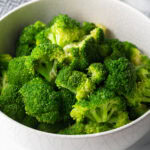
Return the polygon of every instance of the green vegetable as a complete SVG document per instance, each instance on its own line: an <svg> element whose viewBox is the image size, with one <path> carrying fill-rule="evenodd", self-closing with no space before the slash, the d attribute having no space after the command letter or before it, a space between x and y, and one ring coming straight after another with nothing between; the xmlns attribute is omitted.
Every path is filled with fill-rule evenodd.
<svg viewBox="0 0 150 150"><path fill-rule="evenodd" d="M129 123L142 115L149 110L150 106L150 58L142 54L138 48L133 44L129 42L106 38L107 34L107 30L105 26L89 22L80 23L66 15L60 14L52 19L48 25L40 21L34 23L25 27L22 31L17 41L15 57L13 58L8 54L0 54L0 110L13 119L29 127L42 131L51 133L73 135L92 134L106 131L118 128Z"/></svg>
<svg viewBox="0 0 150 150"><path fill-rule="evenodd" d="M60 120L60 95L59 93L54 91L52 87L45 81L40 78L37 77L25 84L24 85L19 91L23 97L23 101L25 105L25 109L27 114L37 118L36 119L40 122L49 123L55 123L55 122Z"/></svg>

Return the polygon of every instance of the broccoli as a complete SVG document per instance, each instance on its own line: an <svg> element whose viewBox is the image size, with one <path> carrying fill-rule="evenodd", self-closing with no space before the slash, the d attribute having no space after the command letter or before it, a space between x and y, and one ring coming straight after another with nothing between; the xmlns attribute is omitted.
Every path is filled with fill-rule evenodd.
<svg viewBox="0 0 150 150"><path fill-rule="evenodd" d="M36 118L26 115L23 120L22 123L23 124L29 127L36 129L37 128L39 123L38 122Z"/></svg>
<svg viewBox="0 0 150 150"><path fill-rule="evenodd" d="M38 33L35 37L36 42L36 46L40 45L41 44L45 44L43 43L47 44L45 43L50 43L52 42L48 39L48 35L50 31L50 30L51 29L47 28Z"/></svg>
<svg viewBox="0 0 150 150"><path fill-rule="evenodd" d="M0 105L2 108L6 105L11 104L15 104L22 105L22 100L21 96L18 91L19 91L20 87L16 85L5 83L5 85L3 85L3 86L0 97Z"/></svg>
<svg viewBox="0 0 150 150"><path fill-rule="evenodd" d="M82 41L78 42L75 42L67 45L63 48L66 56L66 59L65 59L70 65L73 69L83 70L87 68L90 64L91 63L95 62L99 62L101 59L101 58L98 52L99 50L99 45L104 39L104 34L102 30L103 29L98 28L94 28L90 33L90 34L85 36Z"/></svg>
<svg viewBox="0 0 150 150"><path fill-rule="evenodd" d="M116 92L119 94L124 94L128 93L135 87L136 81L136 74L134 66L125 58L123 57L120 58L116 60L113 60L109 59L105 61L105 65L107 69L109 74L108 75L107 80L106 78L105 84L106 88L107 88Z"/></svg>
<svg viewBox="0 0 150 150"><path fill-rule="evenodd" d="M8 78L8 82L11 84L15 84L21 86L28 81L32 79L35 75L33 60L30 56L21 56L23 57L18 57L11 60L8 66L8 70L7 72Z"/></svg>
<svg viewBox="0 0 150 150"><path fill-rule="evenodd" d="M112 125L111 124L103 123L88 122L85 126L85 130L84 128L86 134L100 133L101 132L107 131L113 129Z"/></svg>
<svg viewBox="0 0 150 150"><path fill-rule="evenodd" d="M35 36L41 31L46 28L46 24L45 24L42 22L39 21L35 22L35 23L24 28L19 38L17 45L16 51L16 55L17 57L22 56L26 56L30 55L30 54L32 50L35 46Z"/></svg>
<svg viewBox="0 0 150 150"><path fill-rule="evenodd" d="M39 122L48 123L54 124L55 122L60 120L60 95L59 93L54 91L53 89L49 84L49 83L38 77L36 78L34 78L30 81L23 85L23 86L19 91L23 97L23 101L25 105L25 109L27 114L36 118Z"/></svg>
<svg viewBox="0 0 150 150"><path fill-rule="evenodd" d="M50 31L49 36L48 34L48 39L54 44L56 44L62 47L63 47L68 44L76 41L80 41L85 34L84 31L81 26L80 23L77 22L68 16L66 15L61 15L61 14L53 18L51 22L49 23Z"/></svg>
<svg viewBox="0 0 150 150"><path fill-rule="evenodd" d="M91 96L90 94L89 100L83 100L76 103L73 107L74 107L72 111L71 112L71 117L78 122L82 122L86 120L89 120L98 123L109 123L109 122L115 114L116 116L116 118L120 116L119 112L122 112L126 110L125 102L121 97L115 96L115 93L108 90L104 88L104 89L99 90L94 93Z"/></svg>
<svg viewBox="0 0 150 150"><path fill-rule="evenodd" d="M64 122L67 122L71 120L73 118L70 117L70 113L72 109L72 106L75 104L76 100L75 95L68 90L66 89L61 89L61 93L62 103L61 101L62 105L61 108L63 109L61 110L63 115L63 118Z"/></svg>
<svg viewBox="0 0 150 150"><path fill-rule="evenodd" d="M51 133L57 133L64 128L64 124L60 122L53 124L42 123L41 122L37 128L38 130Z"/></svg>
<svg viewBox="0 0 150 150"><path fill-rule="evenodd" d="M71 125L68 127L64 129L59 131L58 133L60 134L71 135L78 135L85 134L85 125L81 123L76 123L72 125Z"/></svg>
<svg viewBox="0 0 150 150"><path fill-rule="evenodd" d="M24 107L22 105L16 104L8 104L7 106L6 104L2 110L3 112L11 118L17 121L22 122L23 119L25 115Z"/></svg>
<svg viewBox="0 0 150 150"><path fill-rule="evenodd" d="M129 42L123 42L124 50L127 58L135 65L140 65L141 64L142 56L141 52L140 51L136 46Z"/></svg>
<svg viewBox="0 0 150 150"><path fill-rule="evenodd" d="M73 71L68 67L63 68L65 69L60 70L59 74L57 76L56 81L55 81L57 86L60 87L65 88L76 94L77 101L78 100L80 100L87 97L90 93L92 93L95 87L94 83L88 78L87 79L87 75L82 72L77 71Z"/></svg>
<svg viewBox="0 0 150 150"><path fill-rule="evenodd" d="M87 22L83 22L82 27L86 35L89 34L90 34L91 31L96 28L96 25L93 23Z"/></svg>
<svg viewBox="0 0 150 150"><path fill-rule="evenodd" d="M90 65L88 69L88 73L91 77L91 79L94 83L99 84L104 80L105 80L106 72L106 71L102 63L94 63Z"/></svg>
<svg viewBox="0 0 150 150"><path fill-rule="evenodd" d="M56 45L49 43L45 43L47 44L41 44L33 49L33 50L31 54L31 56L34 60L34 62L35 70L40 74L48 81L50 82L56 78L57 73L57 69L58 65L62 63L64 59L64 54L62 48Z"/></svg>
<svg viewBox="0 0 150 150"><path fill-rule="evenodd" d="M0 54L0 76L2 72L3 71L8 69L8 65L10 61L12 58L9 54Z"/></svg>

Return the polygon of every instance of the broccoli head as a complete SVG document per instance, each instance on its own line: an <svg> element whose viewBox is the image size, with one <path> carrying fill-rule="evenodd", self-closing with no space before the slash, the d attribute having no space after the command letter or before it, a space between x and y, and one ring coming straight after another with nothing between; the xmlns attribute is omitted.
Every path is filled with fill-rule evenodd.
<svg viewBox="0 0 150 150"><path fill-rule="evenodd" d="M39 21L35 22L35 23L24 28L19 38L17 45L16 51L16 55L17 57L22 56L26 56L30 55L30 54L32 50L35 46L35 36L41 31L46 28L46 24L45 24L42 22Z"/></svg>
<svg viewBox="0 0 150 150"><path fill-rule="evenodd" d="M39 122L50 123L52 124L60 120L60 95L59 93L54 91L53 89L49 84L49 83L38 77L37 77L25 84L23 86L19 91L23 97L23 101L25 105L25 109L27 114L36 118Z"/></svg>
<svg viewBox="0 0 150 150"><path fill-rule="evenodd" d="M54 44L56 44L62 47L64 47L66 45L75 41L80 41L81 38L85 35L84 31L81 26L80 23L77 22L71 18L69 16L60 14L60 15L57 16L53 18L51 22L50 23L50 32L48 36L48 39Z"/></svg>
<svg viewBox="0 0 150 150"><path fill-rule="evenodd" d="M106 88L107 88L116 92L119 94L124 94L128 93L135 87L136 81L136 74L134 66L128 61L128 59L122 57L116 60L113 60L109 59L105 61L105 65L107 69L109 74L108 75L107 80L106 78L105 84Z"/></svg>
<svg viewBox="0 0 150 150"><path fill-rule="evenodd" d="M33 60L30 56L21 56L23 57L18 57L11 60L8 66L8 70L7 72L8 78L8 82L11 84L19 85L21 86L25 83L32 79L35 75Z"/></svg>
<svg viewBox="0 0 150 150"><path fill-rule="evenodd" d="M98 62L102 59L101 58L98 52L99 50L99 43L101 43L102 42L104 38L104 34L101 28L96 28L92 30L89 35L87 35L79 42L75 42L67 45L63 48L66 56L66 59L65 59L70 65L73 69L82 70L84 70L91 64L89 63Z"/></svg>
<svg viewBox="0 0 150 150"><path fill-rule="evenodd" d="M125 110L126 109L124 100L121 98L117 96L115 96L114 92L112 92L106 89L102 89L90 95L89 100L83 100L78 102L73 106L73 110L71 112L71 117L78 122L82 122L86 120L88 120L99 123L109 123L109 122L114 115L119 116L119 112L121 111L121 112Z"/></svg>
<svg viewBox="0 0 150 150"><path fill-rule="evenodd" d="M94 83L87 77L87 75L82 72L77 71L73 71L68 67L63 68L65 69L60 70L58 75L57 76L56 81L55 81L57 86L60 87L65 88L76 94L77 101L78 100L80 100L87 97L90 93L92 93L95 87Z"/></svg>
<svg viewBox="0 0 150 150"><path fill-rule="evenodd" d="M106 71L102 63L94 63L90 65L88 69L88 73L91 77L91 79L94 83L99 84L104 80L105 80L106 72Z"/></svg>
<svg viewBox="0 0 150 150"><path fill-rule="evenodd" d="M34 60L34 62L35 70L41 75L48 81L50 82L54 80L56 77L57 73L57 69L58 65L62 63L64 59L64 54L62 48L56 45L49 43L45 43L47 44L41 44L33 49L33 52L32 50L31 56Z"/></svg>
<svg viewBox="0 0 150 150"><path fill-rule="evenodd" d="M76 123L72 125L71 125L68 127L64 129L59 131L58 133L60 134L69 135L78 135L85 134L85 125L81 123Z"/></svg>

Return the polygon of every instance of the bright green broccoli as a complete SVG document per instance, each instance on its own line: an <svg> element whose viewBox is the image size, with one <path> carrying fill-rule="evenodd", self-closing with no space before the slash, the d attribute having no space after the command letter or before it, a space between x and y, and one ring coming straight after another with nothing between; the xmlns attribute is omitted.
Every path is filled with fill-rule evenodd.
<svg viewBox="0 0 150 150"><path fill-rule="evenodd" d="M68 67L63 68L65 69L60 70L59 74L57 76L56 81L56 85L59 87L65 88L76 94L77 101L78 100L80 100L87 97L90 93L92 93L95 87L93 83L87 76L87 75L82 72L77 71L73 71Z"/></svg>
<svg viewBox="0 0 150 150"><path fill-rule="evenodd" d="M60 114L60 103L61 101L59 92L55 92L48 82L45 81L38 77L37 77L25 84L24 85L19 91L23 97L23 101L25 105L25 109L27 114L36 118L39 122L48 123L54 124L55 122L60 120L61 119Z"/></svg>
<svg viewBox="0 0 150 150"><path fill-rule="evenodd" d="M96 25L93 23L87 22L83 22L82 27L86 35L89 34L90 34L91 31L95 28L96 28Z"/></svg>
<svg viewBox="0 0 150 150"><path fill-rule="evenodd" d="M88 69L88 73L91 77L91 79L94 83L99 84L103 81L105 80L106 74L106 70L103 65L102 63L94 63L90 65Z"/></svg>
<svg viewBox="0 0 150 150"><path fill-rule="evenodd" d="M21 56L23 57L18 57L11 60L8 66L8 70L7 72L8 78L8 82L11 84L13 84L21 86L25 83L32 79L35 75L33 60L30 56Z"/></svg>
<svg viewBox="0 0 150 150"><path fill-rule="evenodd" d="M105 61L105 65L107 69L109 74L108 75L107 80L106 78L105 84L106 88L107 88L116 92L119 94L124 94L128 93L135 87L136 81L136 75L134 66L125 58L123 57L120 58L116 60L113 60L109 59Z"/></svg>
<svg viewBox="0 0 150 150"><path fill-rule="evenodd" d="M104 35L103 30L99 28L94 28L90 33L90 34L85 36L82 41L78 42L75 42L67 45L63 48L66 56L66 60L70 65L73 69L83 70L87 68L90 64L91 63L95 62L99 62L101 59L101 58L98 52L99 48L99 44L104 40Z"/></svg>
<svg viewBox="0 0 150 150"><path fill-rule="evenodd" d="M85 126L85 130L84 128L86 134L100 133L101 132L107 131L113 129L112 125L111 124L103 123L88 122Z"/></svg>
<svg viewBox="0 0 150 150"><path fill-rule="evenodd" d="M35 36L41 31L46 28L46 24L45 24L42 22L39 21L35 22L35 23L24 28L19 38L17 45L16 51L16 55L17 57L22 56L26 56L30 55L30 54L32 50L35 46L36 45Z"/></svg>
<svg viewBox="0 0 150 150"><path fill-rule="evenodd" d="M68 127L64 129L59 131L58 133L60 134L69 135L78 135L85 134L85 125L81 123L76 123L72 125L71 125Z"/></svg>
<svg viewBox="0 0 150 150"><path fill-rule="evenodd" d="M32 50L31 56L34 60L34 62L35 70L40 74L48 81L50 82L56 78L58 65L62 63L64 59L64 53L61 47L58 46L50 43L45 43L47 44L41 44L33 49L33 52Z"/></svg>
<svg viewBox="0 0 150 150"><path fill-rule="evenodd" d="M109 123L109 122L114 116L117 118L118 118L120 114L119 112L121 112L125 111L126 108L124 100L121 97L115 96L115 93L110 91L106 89L102 89L98 91L91 95L90 94L89 100L83 100L76 103L73 107L74 107L72 111L71 112L71 117L78 122L82 122L86 120L89 120L98 123ZM117 121L116 122L117 124Z"/></svg>
<svg viewBox="0 0 150 150"><path fill-rule="evenodd" d="M50 32L48 36L48 39L54 44L56 44L62 47L63 47L68 44L76 41L80 41L85 34L84 31L81 26L80 23L77 22L68 16L66 15L59 15L55 17L54 17L50 23Z"/></svg>

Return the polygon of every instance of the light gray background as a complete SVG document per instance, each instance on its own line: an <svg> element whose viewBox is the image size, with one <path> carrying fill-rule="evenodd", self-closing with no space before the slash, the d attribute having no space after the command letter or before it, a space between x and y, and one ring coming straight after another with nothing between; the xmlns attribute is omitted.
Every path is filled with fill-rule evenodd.
<svg viewBox="0 0 150 150"><path fill-rule="evenodd" d="M20 5L26 2L32 1L30 0L0 0L0 17L2 16L11 10ZM150 0L137 0L138 1L132 0L120 0L127 3L129 3L134 7L139 9L141 11L146 15L150 17L150 4L149 7L143 4L146 4L146 1L150 1ZM149 132L146 136L133 146L128 150L150 150L150 134ZM16 145L13 143L0 143L0 150L26 150L23 148L21 148ZM141 2L142 1L143 5L139 3L141 3ZM0 142L1 140L2 136L1 138L0 136ZM145 7L147 8L144 8Z"/></svg>

